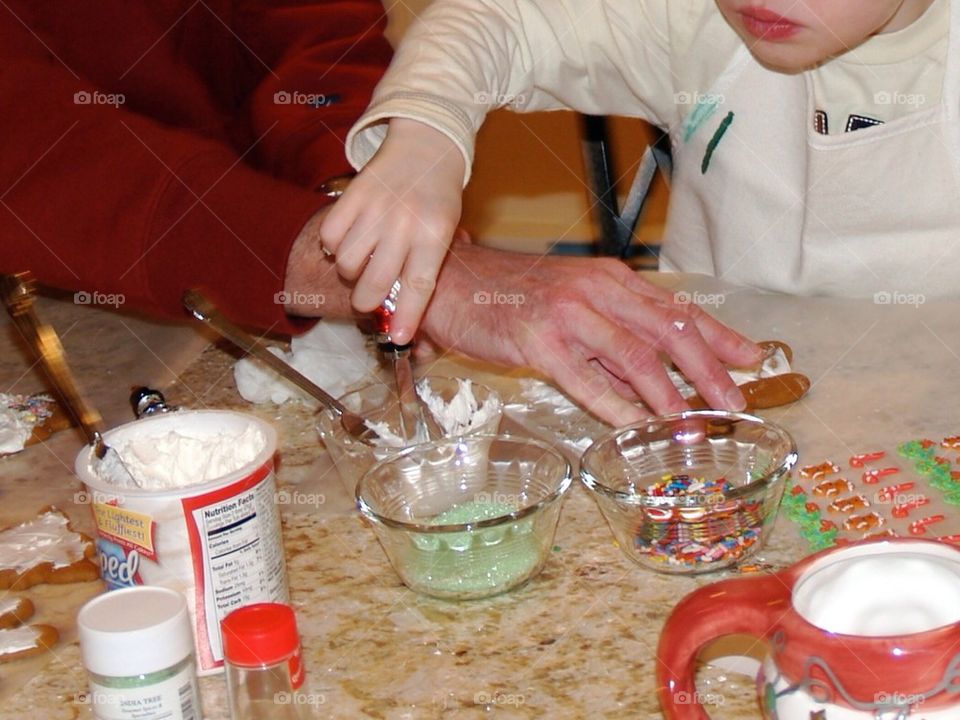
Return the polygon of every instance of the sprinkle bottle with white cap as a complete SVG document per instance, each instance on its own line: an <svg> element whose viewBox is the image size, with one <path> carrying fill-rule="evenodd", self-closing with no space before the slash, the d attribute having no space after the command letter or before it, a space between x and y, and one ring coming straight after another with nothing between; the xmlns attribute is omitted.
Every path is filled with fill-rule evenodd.
<svg viewBox="0 0 960 720"><path fill-rule="evenodd" d="M150 586L137 586L105 593L91 600L80 610L77 620L82 660L89 674L90 696L94 717L100 720L197 720L202 716L196 677L194 639L185 598L181 593L165 588Z"/></svg>
<svg viewBox="0 0 960 720"><path fill-rule="evenodd" d="M231 720L297 720L309 716L315 708L310 707L323 703L323 696L304 692L304 670L301 657L301 645L294 611L289 605L278 603L257 603L238 608L230 613L221 623Z"/></svg>

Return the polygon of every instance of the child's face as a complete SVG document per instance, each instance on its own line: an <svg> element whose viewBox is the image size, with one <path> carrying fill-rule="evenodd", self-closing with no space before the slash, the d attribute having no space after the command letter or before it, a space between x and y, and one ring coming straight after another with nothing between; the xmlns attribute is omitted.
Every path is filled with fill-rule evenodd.
<svg viewBox="0 0 960 720"><path fill-rule="evenodd" d="M933 0L716 0L720 11L760 62L780 71L795 72L809 68L852 49L874 34L902 29L920 17Z"/></svg>

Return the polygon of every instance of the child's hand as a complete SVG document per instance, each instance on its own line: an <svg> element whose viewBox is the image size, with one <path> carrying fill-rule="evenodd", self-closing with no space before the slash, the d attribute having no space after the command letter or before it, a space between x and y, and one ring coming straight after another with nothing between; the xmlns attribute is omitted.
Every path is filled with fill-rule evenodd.
<svg viewBox="0 0 960 720"><path fill-rule="evenodd" d="M455 144L439 131L416 121L395 118L390 120L387 138L375 156L353 181L330 210L319 230L324 248L335 255L338 273L344 278L356 282L351 298L354 309L360 312L370 312L380 305L396 279L400 278L402 287L391 326L392 341L403 345L412 339L434 289L437 275L460 217L465 167L463 157Z"/></svg>

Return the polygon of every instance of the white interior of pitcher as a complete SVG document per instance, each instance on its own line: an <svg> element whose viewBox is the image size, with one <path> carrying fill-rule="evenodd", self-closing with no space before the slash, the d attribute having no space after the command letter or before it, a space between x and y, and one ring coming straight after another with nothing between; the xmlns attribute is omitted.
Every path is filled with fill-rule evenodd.
<svg viewBox="0 0 960 720"><path fill-rule="evenodd" d="M960 550L942 543L900 542L893 541L855 546L837 551L817 561L798 579L792 594L793 608L806 620L815 626L829 632L858 636L875 637L909 635L960 622Z"/></svg>

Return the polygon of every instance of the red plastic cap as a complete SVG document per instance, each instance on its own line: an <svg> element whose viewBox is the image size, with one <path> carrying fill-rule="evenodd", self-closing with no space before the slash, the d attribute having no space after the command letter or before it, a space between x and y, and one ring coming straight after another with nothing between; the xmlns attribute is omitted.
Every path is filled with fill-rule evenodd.
<svg viewBox="0 0 960 720"><path fill-rule="evenodd" d="M294 610L287 605L279 603L258 603L239 608L231 612L221 623L224 656L226 661L236 665L252 667L274 664L286 659L299 650L300 642Z"/></svg>

